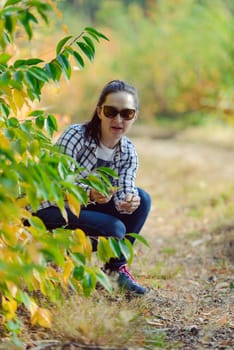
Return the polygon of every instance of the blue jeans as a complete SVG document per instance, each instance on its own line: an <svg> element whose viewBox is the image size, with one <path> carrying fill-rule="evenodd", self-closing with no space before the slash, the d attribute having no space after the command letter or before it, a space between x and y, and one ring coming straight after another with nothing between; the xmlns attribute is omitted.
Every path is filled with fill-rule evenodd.
<svg viewBox="0 0 234 350"><path fill-rule="evenodd" d="M140 206L131 214L121 214L116 209L113 200L112 200L105 204L91 204L86 207L82 207L79 217L73 214L69 208L66 209L68 217L68 222L67 224L60 211L57 207L53 206L37 211L36 215L43 221L48 230L51 230L63 226L68 229L74 229L78 228L83 230L87 235L95 237L101 236L108 237L113 237L119 239L123 239L127 233L139 233L145 222L150 210L151 202L149 194L142 189L138 188L140 199L141 197ZM126 257L122 256L119 258L111 258L109 262L104 267L111 270L117 270L122 265L126 263ZM135 239L129 236L128 238L133 245Z"/></svg>

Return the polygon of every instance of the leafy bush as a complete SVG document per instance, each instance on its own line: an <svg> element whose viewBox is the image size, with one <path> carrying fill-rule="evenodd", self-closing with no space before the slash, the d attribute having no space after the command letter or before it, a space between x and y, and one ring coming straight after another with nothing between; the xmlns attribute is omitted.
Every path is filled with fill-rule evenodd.
<svg viewBox="0 0 234 350"><path fill-rule="evenodd" d="M42 89L50 82L58 83L62 77L69 80L72 72L71 65L74 60L82 69L85 65L84 56L92 62L95 52L94 42L107 37L93 28L87 27L77 36L69 35L59 41L56 47L55 57L47 63L38 57L16 59L12 49L18 36L26 34L29 40L32 38L34 29L32 25L39 23L39 18L48 23L49 12L58 11L53 1L15 0L8 0L0 11L0 45L2 49L0 56L0 208L1 215L0 230L0 289L2 322L13 335L17 344L17 335L20 331L20 323L16 316L19 305L23 304L30 313L32 325L37 324L44 327L51 327L51 315L49 310L40 306L35 295L37 291L53 302L60 299L64 293L72 289L79 293L89 295L99 281L107 290L111 291L111 285L105 274L99 268L90 266L92 247L90 239L79 229L72 231L61 228L48 232L42 221L32 214L42 201L47 200L57 204L66 219L65 200L75 214L79 215L81 205L87 205L88 199L85 191L75 184L75 174L70 171L70 163L75 161L68 156L60 154L52 144L52 137L57 128L57 123L53 114L46 114L41 110L32 110L33 102L41 98ZM111 257L118 256L122 252L130 259L132 251L127 240L119 242L102 238L98 247L98 257L105 262ZM85 179L85 183L105 193L110 185L106 175L116 176L110 169L103 168L96 171L98 176L91 174Z"/></svg>

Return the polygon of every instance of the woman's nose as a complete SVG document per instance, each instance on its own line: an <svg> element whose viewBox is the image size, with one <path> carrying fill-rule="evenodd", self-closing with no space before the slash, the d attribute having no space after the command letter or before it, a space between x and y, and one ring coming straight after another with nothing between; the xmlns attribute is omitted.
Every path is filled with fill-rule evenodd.
<svg viewBox="0 0 234 350"><path fill-rule="evenodd" d="M116 120L117 118L119 122L119 120L122 121L123 119L120 114L118 111L118 113L115 117Z"/></svg>

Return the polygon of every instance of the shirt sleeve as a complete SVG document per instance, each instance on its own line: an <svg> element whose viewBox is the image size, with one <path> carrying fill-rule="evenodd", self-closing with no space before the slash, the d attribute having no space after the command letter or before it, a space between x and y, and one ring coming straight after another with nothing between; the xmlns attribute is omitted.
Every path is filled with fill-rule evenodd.
<svg viewBox="0 0 234 350"><path fill-rule="evenodd" d="M63 134L60 136L56 142L56 146L58 147L59 151L71 157L75 160L78 161L78 160L80 153L83 153L84 136L78 126L73 125L66 130L65 130ZM76 185L80 187L85 191L86 191L88 196L89 196L89 186L80 182L79 179L81 174L77 174L77 178L75 182ZM70 164L71 170L75 172L77 168L75 163L71 162Z"/></svg>
<svg viewBox="0 0 234 350"><path fill-rule="evenodd" d="M82 135L77 131L73 125L63 132L63 133L58 139L55 144L58 148L60 152L65 154L71 157L75 160L77 160L77 155L80 151L82 147L83 139ZM75 164L71 162L71 169L75 171Z"/></svg>
<svg viewBox="0 0 234 350"><path fill-rule="evenodd" d="M139 162L138 156L134 146L132 143L129 143L127 148L127 152L121 154L120 165L119 171L118 174L118 180L117 178L118 183L117 185L119 189L116 193L114 197L115 205L117 210L119 210L118 207L118 201L120 200L124 200L126 195L127 194L132 193L130 194L138 195L138 191L135 185L135 183Z"/></svg>

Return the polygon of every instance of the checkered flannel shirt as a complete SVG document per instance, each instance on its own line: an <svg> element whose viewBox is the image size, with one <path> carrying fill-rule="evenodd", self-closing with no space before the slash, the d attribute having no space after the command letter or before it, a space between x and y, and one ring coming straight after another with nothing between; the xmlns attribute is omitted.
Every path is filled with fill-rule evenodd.
<svg viewBox="0 0 234 350"><path fill-rule="evenodd" d="M69 127L59 138L56 143L62 152L70 156L77 161L82 168L86 169L79 173L77 179L77 184L82 187L87 191L90 189L87 186L78 182L80 178L84 178L92 171L94 171L97 165L97 158L96 154L97 144L91 137L85 138L85 124L74 124ZM135 186L135 182L138 165L138 157L134 146L130 140L125 136L120 139L121 140L114 154L112 169L118 174L118 178L113 178L111 181L112 185L118 188L118 189L114 196L114 200L117 211L118 209L118 200L124 200L127 193L138 194L137 188ZM46 201L41 204L39 210L53 205L51 202ZM76 172L75 166L72 162L71 165L71 169Z"/></svg>

